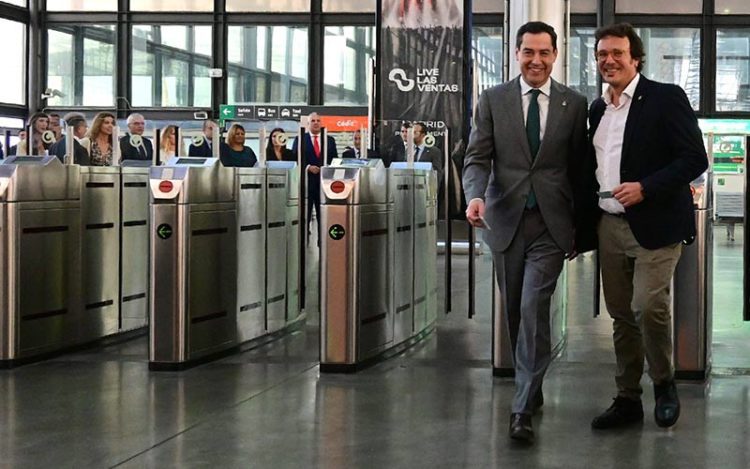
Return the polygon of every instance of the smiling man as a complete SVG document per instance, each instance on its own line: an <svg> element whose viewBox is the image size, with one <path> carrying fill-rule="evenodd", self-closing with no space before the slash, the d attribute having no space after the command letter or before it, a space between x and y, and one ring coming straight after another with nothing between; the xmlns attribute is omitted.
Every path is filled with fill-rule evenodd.
<svg viewBox="0 0 750 469"><path fill-rule="evenodd" d="M576 181L581 175L586 153L586 101L584 97L550 78L557 55L557 35L550 25L540 22L528 22L518 30L516 38L516 57L522 74L511 81L484 91L479 100L475 121L466 152L463 176L466 198L469 202L466 215L472 226L481 227L485 219L491 230L485 233L485 240L491 248L514 354L516 392L512 403L509 433L512 439L531 442L533 438L532 416L543 403L542 381L551 359L550 328L550 302L566 255L574 256L574 202L585 195Z"/></svg>
<svg viewBox="0 0 750 469"><path fill-rule="evenodd" d="M648 361L655 397L654 418L660 427L671 427L680 416L680 405L674 380L670 301L671 280L681 253L682 242L695 236L695 218L690 185L707 167L707 159L696 117L684 91L678 86L654 82L641 75L645 55L642 41L630 24L617 24L601 28L595 32L597 65L603 80L608 86L603 96L592 103L590 114L590 167L587 172L591 189L592 230L597 230L603 289L607 309L613 320L613 335L617 366L616 376L617 394L612 405L592 421L592 427L600 430L643 421L640 380L644 369L644 357Z"/></svg>

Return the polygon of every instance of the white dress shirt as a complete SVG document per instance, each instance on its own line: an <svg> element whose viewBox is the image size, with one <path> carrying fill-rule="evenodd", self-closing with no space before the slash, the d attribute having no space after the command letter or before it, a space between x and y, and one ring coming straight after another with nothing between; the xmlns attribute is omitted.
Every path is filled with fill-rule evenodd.
<svg viewBox="0 0 750 469"><path fill-rule="evenodd" d="M545 133L547 116L548 115L551 87L551 81L549 78L542 86L538 88L541 92L537 99L539 107L540 125L540 142L543 138ZM524 125L526 124L531 97L531 90L535 89L526 83L521 76L520 82L522 99L522 104L524 119Z"/></svg>
<svg viewBox="0 0 750 469"><path fill-rule="evenodd" d="M612 104L611 89L607 89L602 97L606 104L606 108L593 139L597 162L596 177L601 191L610 191L621 183L620 178L621 161L625 127L630 107L640 77L638 73L624 90L619 99L619 107ZM613 198L599 198L599 207L609 213L620 214L625 212L623 205Z"/></svg>

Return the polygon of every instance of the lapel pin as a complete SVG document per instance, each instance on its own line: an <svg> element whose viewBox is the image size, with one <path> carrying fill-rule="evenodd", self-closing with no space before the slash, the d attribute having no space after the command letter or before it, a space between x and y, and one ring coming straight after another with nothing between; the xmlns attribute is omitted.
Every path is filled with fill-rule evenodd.
<svg viewBox="0 0 750 469"><path fill-rule="evenodd" d="M567 102L565 99L563 102L562 100L562 105L563 107L567 106Z"/></svg>
<svg viewBox="0 0 750 469"><path fill-rule="evenodd" d="M642 100L642 95L639 95L637 99L638 101Z"/></svg>

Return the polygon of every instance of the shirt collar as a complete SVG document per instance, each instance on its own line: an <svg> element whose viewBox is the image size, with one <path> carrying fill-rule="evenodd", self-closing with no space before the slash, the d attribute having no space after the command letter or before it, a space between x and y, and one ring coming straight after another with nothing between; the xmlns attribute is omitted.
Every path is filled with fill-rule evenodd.
<svg viewBox="0 0 750 469"><path fill-rule="evenodd" d="M636 75L626 87L623 91L623 95L625 95L631 101L633 97L641 76L639 72ZM612 101L611 96L611 90L608 86L602 97L607 105L610 105Z"/></svg>
<svg viewBox="0 0 750 469"><path fill-rule="evenodd" d="M541 87L535 88L526 83L522 76L520 79L521 91L522 96L526 94L533 89L538 89L545 95L549 97L551 90L551 80L549 77L547 80Z"/></svg>

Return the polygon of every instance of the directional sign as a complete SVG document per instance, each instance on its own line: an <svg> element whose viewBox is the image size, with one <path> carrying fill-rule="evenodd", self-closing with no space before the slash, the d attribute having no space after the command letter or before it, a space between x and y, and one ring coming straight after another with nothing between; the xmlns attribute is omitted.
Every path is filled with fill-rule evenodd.
<svg viewBox="0 0 750 469"><path fill-rule="evenodd" d="M220 113L221 119L231 119L235 118L236 112L236 106L232 105L221 105L220 108Z"/></svg>
<svg viewBox="0 0 750 469"><path fill-rule="evenodd" d="M164 223L165 224L160 224L157 229L157 235L160 239L164 240L168 239L172 236L173 232L171 225Z"/></svg>
<svg viewBox="0 0 750 469"><path fill-rule="evenodd" d="M329 235L332 239L337 241L342 239L345 235L346 232L343 226L339 224L335 224L330 227L328 231Z"/></svg>

